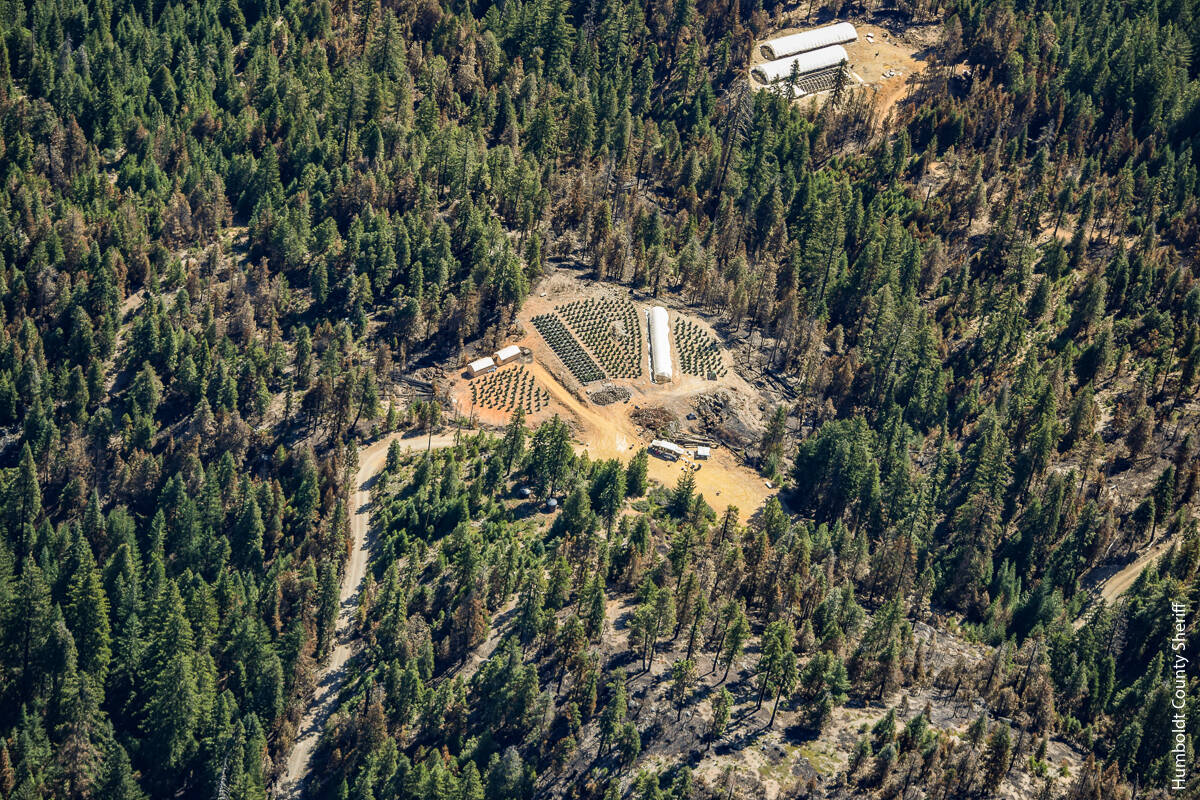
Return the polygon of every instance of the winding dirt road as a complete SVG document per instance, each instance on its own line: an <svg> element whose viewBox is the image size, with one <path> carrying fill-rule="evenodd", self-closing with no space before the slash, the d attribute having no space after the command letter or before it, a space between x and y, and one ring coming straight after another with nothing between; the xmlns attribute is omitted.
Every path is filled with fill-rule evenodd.
<svg viewBox="0 0 1200 800"><path fill-rule="evenodd" d="M1075 630L1079 629L1086 623L1101 599L1109 608L1132 586L1147 566L1165 554L1171 545L1178 541L1174 538L1164 538L1144 551L1133 561L1101 582L1095 597L1088 605L1084 612L1073 623Z"/></svg>
<svg viewBox="0 0 1200 800"><path fill-rule="evenodd" d="M1117 599L1129 589L1145 569L1149 565L1166 553L1170 546L1175 543L1174 539L1168 538L1161 541L1149 548L1131 563L1106 580L1101 589L1100 596L1108 605L1112 605Z"/></svg>
<svg viewBox="0 0 1200 800"><path fill-rule="evenodd" d="M347 663L356 650L357 640L352 627L360 589L365 576L371 550L370 523L370 486L385 464L391 440L401 438L398 433L364 446L359 452L359 464L350 523L352 543L340 591L340 603L333 648L326 663L318 675L316 688L309 700L299 728L299 734L288 757L286 768L276 786L274 797L289 800L299 800L303 795L305 783L309 775L311 755L329 717L335 709L338 696L345 677ZM425 436L401 439L405 452L419 452L427 447L442 448L454 446L455 434L434 435L431 440Z"/></svg>

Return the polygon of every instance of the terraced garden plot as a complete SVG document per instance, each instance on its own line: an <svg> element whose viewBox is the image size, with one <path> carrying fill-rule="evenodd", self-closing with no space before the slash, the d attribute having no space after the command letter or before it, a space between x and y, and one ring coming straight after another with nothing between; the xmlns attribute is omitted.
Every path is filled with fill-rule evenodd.
<svg viewBox="0 0 1200 800"><path fill-rule="evenodd" d="M604 373L570 332L562 321L556 314L548 313L533 317L531 322L554 352L576 379L585 384L605 377Z"/></svg>
<svg viewBox="0 0 1200 800"><path fill-rule="evenodd" d="M642 332L637 310L629 300L591 298L586 300L577 300L555 308L569 327L592 352L610 378L639 378L642 373Z"/></svg>
<svg viewBox="0 0 1200 800"><path fill-rule="evenodd" d="M713 336L690 320L681 317L676 320L675 331L675 342L681 369L684 373L704 377L712 376L718 379L724 377L727 371L721 360L719 345Z"/></svg>
<svg viewBox="0 0 1200 800"><path fill-rule="evenodd" d="M550 400L549 392L537 384L532 374L522 364L513 369L506 369L493 372L470 382L471 401L473 405L512 413L518 408L523 408L527 414L535 413L548 405Z"/></svg>

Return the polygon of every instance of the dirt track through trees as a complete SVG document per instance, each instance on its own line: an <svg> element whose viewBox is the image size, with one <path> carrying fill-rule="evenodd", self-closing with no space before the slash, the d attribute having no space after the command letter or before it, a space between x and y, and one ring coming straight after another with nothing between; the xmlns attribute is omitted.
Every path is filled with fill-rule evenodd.
<svg viewBox="0 0 1200 800"><path fill-rule="evenodd" d="M1112 606L1120 596L1126 592L1149 565L1162 557L1176 540L1172 538L1165 538L1147 549L1133 561L1101 582L1095 598L1080 617L1075 620L1074 627L1077 631L1090 619L1092 611L1101 599L1108 606Z"/></svg>
<svg viewBox="0 0 1200 800"><path fill-rule="evenodd" d="M308 700L296 740L289 755L285 769L276 786L275 797L297 800L303 796L305 784L310 772L310 759L327 720L334 710L345 676L347 662L358 647L353 624L359 593L369 561L371 544L370 529L370 486L385 464L390 443L401 436L396 433L369 444L359 450L359 467L353 500L353 512L350 520L351 548L343 576L333 649L317 677L315 690ZM455 433L401 439L405 452L419 452L427 447L442 448L454 446Z"/></svg>

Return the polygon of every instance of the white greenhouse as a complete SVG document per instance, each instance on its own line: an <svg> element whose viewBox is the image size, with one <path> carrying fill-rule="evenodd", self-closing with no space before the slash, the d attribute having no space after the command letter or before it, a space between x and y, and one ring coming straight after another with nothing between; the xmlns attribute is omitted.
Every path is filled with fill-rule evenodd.
<svg viewBox="0 0 1200 800"><path fill-rule="evenodd" d="M474 377L494 371L496 368L496 364L493 358L489 357L485 357L472 361L468 366L468 372L471 377Z"/></svg>
<svg viewBox="0 0 1200 800"><path fill-rule="evenodd" d="M655 306L648 311L648 322L650 346L651 372L652 380L657 383L670 382L673 378L673 370L670 349L670 332L668 311L662 306Z"/></svg>
<svg viewBox="0 0 1200 800"><path fill-rule="evenodd" d="M787 35L766 41L761 46L764 55L769 61L834 45L840 45L856 41L858 37L855 27L850 22L842 22L815 29Z"/></svg>
<svg viewBox="0 0 1200 800"><path fill-rule="evenodd" d="M521 350L519 346L515 345L509 345L502 348L495 353L493 357L498 366L506 364L517 358L521 355Z"/></svg>
<svg viewBox="0 0 1200 800"><path fill-rule="evenodd" d="M835 45L758 65L750 71L761 83L770 84L789 78L793 73L793 64L798 75L802 75L831 68L849 60L846 50L841 45Z"/></svg>

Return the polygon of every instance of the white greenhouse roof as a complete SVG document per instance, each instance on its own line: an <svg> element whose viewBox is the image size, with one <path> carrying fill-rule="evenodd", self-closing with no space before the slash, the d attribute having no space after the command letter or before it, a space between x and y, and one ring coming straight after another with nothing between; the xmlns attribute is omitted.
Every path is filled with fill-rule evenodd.
<svg viewBox="0 0 1200 800"><path fill-rule="evenodd" d="M768 62L754 67L751 72L764 83L769 84L791 77L794 65L796 65L796 71L801 75L820 70L830 68L849 60L846 50L840 44Z"/></svg>
<svg viewBox="0 0 1200 800"><path fill-rule="evenodd" d="M850 22L841 22L832 25L775 38L763 43L762 50L767 58L773 60L834 45L839 45L855 41L858 39L855 27Z"/></svg>
<svg viewBox="0 0 1200 800"><path fill-rule="evenodd" d="M670 336L669 318L666 309L661 306L654 306L649 312L650 351L652 372L652 380L656 382L670 382L673 378L673 371L669 340Z"/></svg>
<svg viewBox="0 0 1200 800"><path fill-rule="evenodd" d="M516 345L509 345L502 348L495 353L495 359L498 361L507 361L520 355L521 351L520 347Z"/></svg>
<svg viewBox="0 0 1200 800"><path fill-rule="evenodd" d="M484 357L471 362L470 361L469 368L474 374L495 367L495 361L490 357Z"/></svg>

